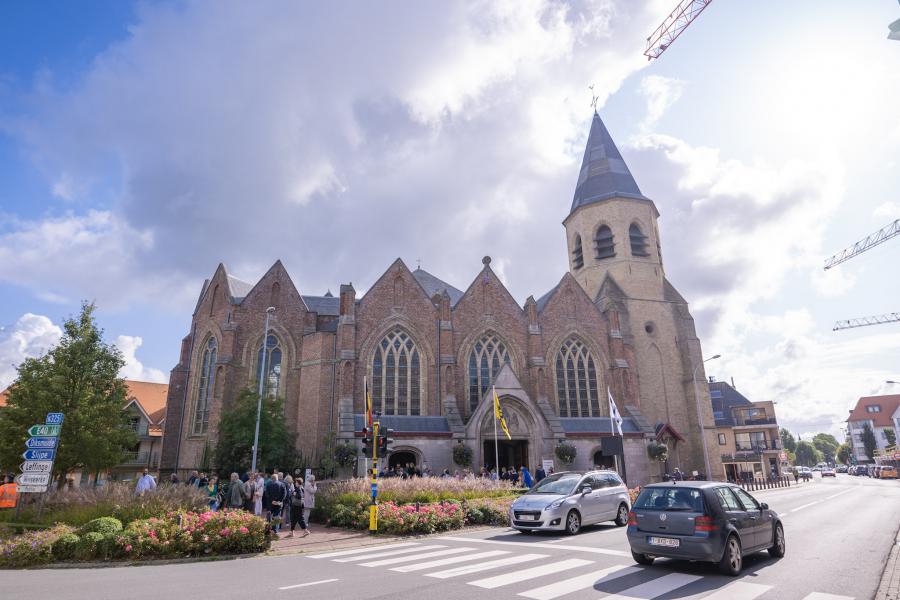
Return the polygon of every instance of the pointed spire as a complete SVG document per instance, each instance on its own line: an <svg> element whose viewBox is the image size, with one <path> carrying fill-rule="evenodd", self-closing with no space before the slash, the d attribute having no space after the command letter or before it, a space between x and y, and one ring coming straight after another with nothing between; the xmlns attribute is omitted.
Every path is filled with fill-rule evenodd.
<svg viewBox="0 0 900 600"><path fill-rule="evenodd" d="M574 211L581 206L616 196L626 198L647 199L641 192L598 113L595 111L570 212Z"/></svg>

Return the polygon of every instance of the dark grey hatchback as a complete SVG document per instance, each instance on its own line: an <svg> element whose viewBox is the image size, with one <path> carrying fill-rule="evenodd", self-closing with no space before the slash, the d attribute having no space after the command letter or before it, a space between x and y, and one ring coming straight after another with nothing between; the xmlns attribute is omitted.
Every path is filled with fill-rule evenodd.
<svg viewBox="0 0 900 600"><path fill-rule="evenodd" d="M627 534L634 560L640 564L650 565L658 557L717 563L721 571L736 576L741 570L744 556L766 549L772 557L783 557L785 552L785 540L783 526L778 515L738 486L721 482L692 482L683 481L648 485L642 489L629 514Z"/></svg>

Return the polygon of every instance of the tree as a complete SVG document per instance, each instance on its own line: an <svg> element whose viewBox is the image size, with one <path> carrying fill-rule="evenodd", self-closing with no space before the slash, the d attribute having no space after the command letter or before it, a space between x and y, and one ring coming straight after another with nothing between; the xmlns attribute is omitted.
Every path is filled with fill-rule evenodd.
<svg viewBox="0 0 900 600"><path fill-rule="evenodd" d="M895 432L891 429L884 429L883 431L887 442L887 446L892 447L896 445L896 437Z"/></svg>
<svg viewBox="0 0 900 600"><path fill-rule="evenodd" d="M834 462L837 450L840 445L839 443L833 435L825 433L819 433L813 437L812 443L822 454L825 461L830 463Z"/></svg>
<svg viewBox="0 0 900 600"><path fill-rule="evenodd" d="M877 448L877 443L874 432L868 423L866 423L863 428L862 439L866 456L871 460L874 459L875 452Z"/></svg>
<svg viewBox="0 0 900 600"><path fill-rule="evenodd" d="M845 443L840 446L837 451L837 459L839 463L847 464L851 461L852 452L851 448L849 444Z"/></svg>
<svg viewBox="0 0 900 600"><path fill-rule="evenodd" d="M126 450L135 445L139 439L131 428L129 416L124 409L127 402L127 387L117 373L125 363L119 350L104 343L94 319L95 305L83 302L79 317L67 319L63 325L63 334L58 344L41 357L27 359L17 367L17 377L11 386L6 407L0 415L0 464L8 466L20 463L29 426L43 423L48 412L63 412L64 416L54 467L54 476L62 481L68 473L79 468L95 471L106 469L120 463Z"/></svg>
<svg viewBox="0 0 900 600"><path fill-rule="evenodd" d="M214 455L215 467L220 474L235 472L242 473L250 470L252 463L252 452L259 396L255 390L243 389L238 395L230 409L224 412L219 423L219 431ZM257 470L275 467L287 469L292 468L295 455L294 435L288 430L284 416L283 401L279 398L266 395L263 401L260 415L259 448L257 459Z"/></svg>
<svg viewBox="0 0 900 600"><path fill-rule="evenodd" d="M798 441L796 448L796 464L809 467L813 466L822 460L822 454L812 443L804 441Z"/></svg>
<svg viewBox="0 0 900 600"><path fill-rule="evenodd" d="M797 444L795 439L793 435L785 428L780 428L780 435L782 443L784 449L792 453L796 451Z"/></svg>

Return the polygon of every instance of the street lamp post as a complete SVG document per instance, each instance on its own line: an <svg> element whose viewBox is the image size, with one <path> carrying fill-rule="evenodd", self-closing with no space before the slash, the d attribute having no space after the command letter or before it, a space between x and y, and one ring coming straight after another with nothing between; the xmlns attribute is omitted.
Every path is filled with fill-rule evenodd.
<svg viewBox="0 0 900 600"><path fill-rule="evenodd" d="M704 461L707 479L711 478L707 441L702 422L702 417L700 401L699 387L697 381L697 372L702 365L706 362L720 358L722 356L717 354L703 361L694 368L692 377L695 394L698 422L698 426L700 431L704 456Z"/></svg>
<svg viewBox="0 0 900 600"><path fill-rule="evenodd" d="M259 393L253 447L251 473L255 473L257 468L257 457L259 437L261 413L262 401L264 393L264 371L266 362L267 340L269 328L269 317L275 313L275 307L267 307L266 312L265 327L262 344L262 353L260 362L259 385Z"/></svg>

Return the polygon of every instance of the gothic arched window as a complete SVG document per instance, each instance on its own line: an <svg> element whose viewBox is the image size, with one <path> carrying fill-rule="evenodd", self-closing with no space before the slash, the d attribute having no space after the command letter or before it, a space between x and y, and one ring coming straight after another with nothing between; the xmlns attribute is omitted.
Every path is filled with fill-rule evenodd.
<svg viewBox="0 0 900 600"><path fill-rule="evenodd" d="M280 347L280 342L276 336L269 334L266 339L265 348L260 347L257 358L255 374L257 385L259 384L259 378L261 370L260 366L263 362L263 355L265 350L265 364L262 370L264 381L264 395L270 397L274 397L278 395L281 377L282 365L282 351Z"/></svg>
<svg viewBox="0 0 900 600"><path fill-rule="evenodd" d="M615 256L615 245L611 229L605 225L601 225L597 231L594 239L597 259L609 258Z"/></svg>
<svg viewBox="0 0 900 600"><path fill-rule="evenodd" d="M217 356L217 342L215 337L209 337L203 352L200 364L198 392L196 398L191 430L191 435L202 435L206 433L208 428L210 404L215 383L215 367Z"/></svg>
<svg viewBox="0 0 900 600"><path fill-rule="evenodd" d="M637 224L632 224L629 229L629 234L632 256L650 256L646 249L646 241L647 237L642 232L640 228Z"/></svg>
<svg viewBox="0 0 900 600"><path fill-rule="evenodd" d="M372 363L372 394L374 409L386 415L421 415L421 364L420 353L411 337L402 329L398 327L389 332L376 346Z"/></svg>
<svg viewBox="0 0 900 600"><path fill-rule="evenodd" d="M584 266L584 262L581 235L576 235L574 243L573 258L573 265L574 269L578 269Z"/></svg>
<svg viewBox="0 0 900 600"><path fill-rule="evenodd" d="M562 345L557 355L556 363L557 397L560 417L589 417L602 416L600 409L596 363L588 348L579 339L571 338Z"/></svg>
<svg viewBox="0 0 900 600"><path fill-rule="evenodd" d="M474 412L484 394L493 382L494 378L499 372L503 364L510 364L510 358L506 346L494 335L486 335L476 342L469 356L468 368L469 378L469 395L470 413Z"/></svg>

